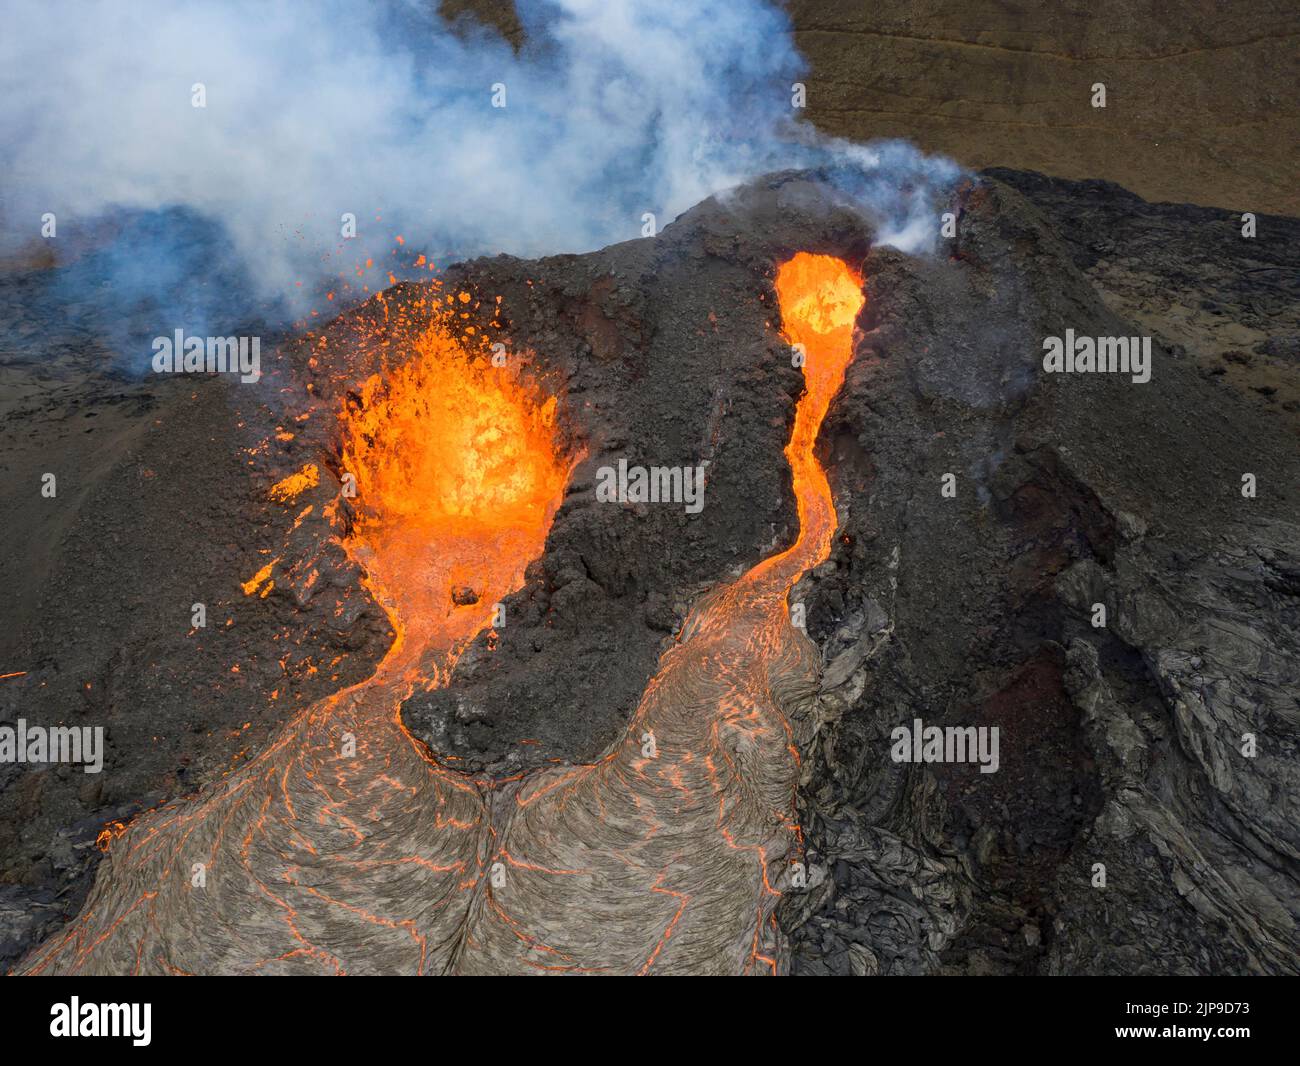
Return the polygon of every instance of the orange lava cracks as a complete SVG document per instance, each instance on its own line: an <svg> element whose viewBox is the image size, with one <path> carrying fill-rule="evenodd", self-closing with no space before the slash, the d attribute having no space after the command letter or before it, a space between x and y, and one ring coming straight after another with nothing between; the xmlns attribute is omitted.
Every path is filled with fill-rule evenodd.
<svg viewBox="0 0 1300 1066"><path fill-rule="evenodd" d="M813 452L819 429L852 357L852 324L862 305L861 280L839 259L801 254L782 266L776 279L786 338L805 349L805 389L786 452L801 524L794 544L697 602L649 684L623 738L593 765L555 766L496 782L443 767L405 732L400 703L415 686L445 683L461 647L490 623L494 604L520 583L524 564L539 554L571 467L554 438L555 402L468 354L448 332L430 331L403 365L368 380L343 414L343 468L357 477L347 548L391 618L398 638L371 678L315 704L283 729L266 751L196 797L177 801L105 836L106 856L81 916L20 966L24 972L173 973L781 973L788 963L774 911L803 853L796 809L800 745L807 740L820 669L816 648L789 620L788 597L798 577L827 557L837 520L827 479Z"/></svg>

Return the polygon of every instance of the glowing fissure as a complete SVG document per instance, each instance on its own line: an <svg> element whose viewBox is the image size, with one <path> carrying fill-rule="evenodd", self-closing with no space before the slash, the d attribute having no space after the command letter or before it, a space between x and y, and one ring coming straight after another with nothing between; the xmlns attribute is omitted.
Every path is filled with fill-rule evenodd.
<svg viewBox="0 0 1300 1066"><path fill-rule="evenodd" d="M805 387L787 450L801 525L795 544L699 602L648 687L623 739L595 764L549 768L504 782L470 778L431 761L401 728L397 705L415 683L443 683L458 649L485 625L493 603L518 584L523 563L539 554L570 467L554 439L554 403L471 362L447 333L431 332L405 367L367 382L345 428L344 465L357 472L360 505L347 545L394 621L399 637L371 679L311 706L255 760L194 799L178 801L118 830L80 918L25 961L29 972L501 973L506 972L780 972L785 962L773 912L802 848L794 805L799 759L790 713L815 698L817 651L788 621L786 597L799 575L826 557L835 526L834 500L813 451L818 430L852 356L852 323L862 303L860 280L838 259L800 254L782 266L776 281L788 341L805 346ZM458 607L449 594L456 585L473 589L475 603ZM205 886L194 886L195 863L205 870ZM340 755L349 736L356 754Z"/></svg>

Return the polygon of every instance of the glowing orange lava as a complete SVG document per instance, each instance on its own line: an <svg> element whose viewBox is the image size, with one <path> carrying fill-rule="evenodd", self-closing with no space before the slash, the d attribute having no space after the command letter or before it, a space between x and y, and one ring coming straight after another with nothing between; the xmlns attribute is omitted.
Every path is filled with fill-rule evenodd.
<svg viewBox="0 0 1300 1066"><path fill-rule="evenodd" d="M523 566L539 555L571 466L557 446L555 428L556 401L481 358L477 360L438 322L421 334L407 363L368 379L343 413L343 469L356 477L356 520L344 546L366 572L368 585L388 610L400 636L381 672L420 670L420 656L428 650L445 651L475 635L491 618L493 605L521 583ZM470 593L460 605L452 597L456 589Z"/></svg>
<svg viewBox="0 0 1300 1066"><path fill-rule="evenodd" d="M269 492L270 499L280 502L287 502L293 500L305 490L315 487L319 482L319 467L312 462L303 466L299 471L287 476L272 486Z"/></svg>
<svg viewBox="0 0 1300 1066"><path fill-rule="evenodd" d="M803 348L805 393L797 405L795 424L785 454L790 464L800 523L798 540L790 549L755 568L760 572L783 563L794 579L827 558L836 525L834 503L826 476L814 453L816 439L832 399L842 384L853 355L852 334L854 323L863 305L862 278L842 260L831 256L799 253L781 265L775 283L786 340Z"/></svg>

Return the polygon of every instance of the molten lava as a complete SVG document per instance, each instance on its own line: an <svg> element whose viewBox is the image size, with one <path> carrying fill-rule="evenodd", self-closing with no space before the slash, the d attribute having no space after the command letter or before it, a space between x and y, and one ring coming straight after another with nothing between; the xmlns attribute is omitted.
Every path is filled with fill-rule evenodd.
<svg viewBox="0 0 1300 1066"><path fill-rule="evenodd" d="M510 374L472 356L440 323L420 335L411 358L398 368L370 377L343 413L343 468L356 478L356 519L344 546L365 571L370 589L387 609L400 636L379 674L391 675L397 658L405 671L421 671L420 657L430 651L444 655L478 633L491 616L494 604L520 584L525 564L539 555L572 463L558 452L555 425L556 402ZM472 604L457 605L455 589L473 590Z"/></svg>
<svg viewBox="0 0 1300 1066"><path fill-rule="evenodd" d="M539 553L570 466L555 438L554 401L478 362L435 326L404 365L367 381L344 415L343 463L358 489L347 547L390 614L399 637L371 679L308 707L257 758L198 795L154 811L105 837L106 856L81 916L23 962L26 972L245 973L782 972L787 961L774 910L803 856L796 807L800 743L808 737L819 672L817 649L788 619L788 595L801 574L826 558L837 521L828 482L813 453L818 431L852 356L852 327L862 303L860 279L838 259L800 254L781 267L776 281L787 340L804 347L806 383L787 450L801 525L794 544L698 602L641 699L625 735L594 765L556 766L500 782L444 768L409 739L396 712L412 684L443 682L459 648L485 625L493 603L517 585L523 565Z"/></svg>
<svg viewBox="0 0 1300 1066"><path fill-rule="evenodd" d="M797 405L795 423L785 454L790 465L800 524L798 540L788 551L761 564L759 570L793 560L797 565L793 578L826 559L836 524L834 505L826 475L814 453L816 439L830 404L842 384L853 355L852 334L856 318L864 303L862 278L840 258L800 252L780 266L775 282L785 338L803 351L805 392Z"/></svg>

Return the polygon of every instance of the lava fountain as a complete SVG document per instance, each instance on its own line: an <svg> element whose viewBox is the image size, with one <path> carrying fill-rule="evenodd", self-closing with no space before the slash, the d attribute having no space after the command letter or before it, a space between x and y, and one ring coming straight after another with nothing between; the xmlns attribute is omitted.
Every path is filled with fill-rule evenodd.
<svg viewBox="0 0 1300 1066"><path fill-rule="evenodd" d="M837 258L800 254L781 266L775 281L787 339L805 350L805 387L787 450L800 528L794 544L698 602L648 687L624 737L593 765L552 767L504 782L472 777L442 767L403 731L397 709L413 685L444 683L459 648L485 625L493 602L518 584L523 565L539 553L570 467L554 440L554 402L470 359L447 332L431 331L405 366L368 381L345 414L343 465L357 477L358 507L345 543L393 620L398 637L371 679L309 707L257 759L205 792L141 817L112 843L82 915L24 962L26 972L297 973L781 973L787 964L774 910L802 853L795 803L799 760L795 726L815 697L819 668L815 647L788 619L788 596L800 575L826 558L837 521L829 485L813 451L820 426L851 359L853 323L862 304L861 280Z"/></svg>
<svg viewBox="0 0 1300 1066"><path fill-rule="evenodd" d="M343 444L342 467L356 478L357 516L343 544L365 572L368 587L388 611L399 637L378 672L377 683L399 675L412 684L445 673L447 655L482 629L495 603L522 583L523 567L540 553L572 464L559 455L555 437L556 401L480 360L470 360L463 345L442 328L432 327L418 338L414 357L395 370L371 376L342 414Z"/></svg>

